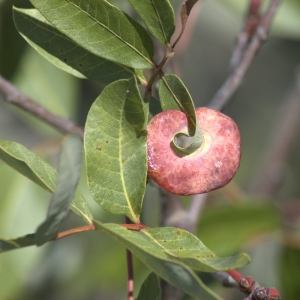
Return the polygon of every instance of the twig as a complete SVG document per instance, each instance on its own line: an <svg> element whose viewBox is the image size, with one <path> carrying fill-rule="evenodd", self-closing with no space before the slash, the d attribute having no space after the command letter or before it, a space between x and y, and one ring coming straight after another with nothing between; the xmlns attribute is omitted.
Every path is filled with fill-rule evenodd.
<svg viewBox="0 0 300 300"><path fill-rule="evenodd" d="M264 16L262 17L260 22L247 49L245 51L243 57L229 76L209 104L208 107L213 108L211 109L221 110L228 101L233 94L237 89L241 83L244 76L251 64L255 56L267 37L267 33L270 27L271 22L278 7L282 0L272 0Z"/></svg>
<svg viewBox="0 0 300 300"><path fill-rule="evenodd" d="M63 132L68 133L73 133L77 134L83 138L83 129L79 127L71 121L67 119L59 117L52 113L42 106L38 104L23 94L14 86L0 75L0 92L2 92L6 98L7 102L12 104L24 110L37 117L41 120L49 124Z"/></svg>
<svg viewBox="0 0 300 300"><path fill-rule="evenodd" d="M300 119L299 117L300 113L300 71L299 69L296 79L295 86L289 97L284 101L279 118L277 119L272 140L266 153L263 165L260 174L257 178L252 191L261 195L269 196L273 196L282 182L287 162L294 147L296 139L299 133Z"/></svg>
<svg viewBox="0 0 300 300"><path fill-rule="evenodd" d="M134 295L133 297L134 289L134 282L133 267L133 263L132 254L127 248L126 250L126 256L127 266L128 280L127 284L128 294L128 300L134 300ZM127 216L126 218L126 224L131 224L131 222L129 218Z"/></svg>
<svg viewBox="0 0 300 300"><path fill-rule="evenodd" d="M199 195L194 195L191 200L191 202L188 214L189 216L190 223L192 228L194 228L193 232L196 232L197 225L201 214L205 205L208 194L197 194Z"/></svg>
<svg viewBox="0 0 300 300"><path fill-rule="evenodd" d="M260 18L260 14L259 12L261 4L261 0L250 0L249 2L249 6L243 26L241 31L237 39L236 47L235 48L233 52L230 64L229 73L231 73L242 59L245 50L246 50L249 43L259 23Z"/></svg>
<svg viewBox="0 0 300 300"><path fill-rule="evenodd" d="M69 236L72 235L82 232L88 231L95 230L95 228L94 224L90 224L88 225L87 225L79 227L64 231L58 234L58 236L53 240L58 240Z"/></svg>

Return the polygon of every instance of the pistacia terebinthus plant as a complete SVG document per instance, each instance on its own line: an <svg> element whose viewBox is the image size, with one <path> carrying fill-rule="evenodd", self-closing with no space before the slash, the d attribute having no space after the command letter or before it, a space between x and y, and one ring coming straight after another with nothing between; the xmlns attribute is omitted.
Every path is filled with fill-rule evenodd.
<svg viewBox="0 0 300 300"><path fill-rule="evenodd" d="M203 107L196 109L196 114L203 136L203 143L199 149L189 155L179 155L173 146L173 137L179 132L188 133L188 118L183 112L175 110L167 110L158 114L152 119L147 128L148 132L148 176L164 189L172 193L180 195L189 195L205 193L222 187L228 183L234 176L239 166L241 154L240 149L240 134L237 125L232 119L218 111Z"/></svg>

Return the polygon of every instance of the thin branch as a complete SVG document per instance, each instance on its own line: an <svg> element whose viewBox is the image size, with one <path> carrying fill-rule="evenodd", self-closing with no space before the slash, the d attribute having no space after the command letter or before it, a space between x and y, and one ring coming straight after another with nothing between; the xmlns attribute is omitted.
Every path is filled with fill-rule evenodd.
<svg viewBox="0 0 300 300"><path fill-rule="evenodd" d="M79 227L64 231L58 234L58 236L53 240L58 240L69 236L72 235L82 232L88 231L95 230L95 228L94 224L91 223L91 224Z"/></svg>
<svg viewBox="0 0 300 300"><path fill-rule="evenodd" d="M134 300L134 295L133 297L134 289L134 284L133 265L133 261L132 254L127 248L126 250L126 256L127 266L128 280L127 284L128 294L128 300ZM131 222L129 218L127 216L126 218L126 224L131 224Z"/></svg>
<svg viewBox="0 0 300 300"><path fill-rule="evenodd" d="M14 86L0 75L0 90L6 98L7 102L12 104L26 111L61 131L65 133L73 133L77 134L83 138L83 129L79 127L71 121L67 119L59 117L52 113L42 106L38 104L31 99L26 96L22 93Z"/></svg>
<svg viewBox="0 0 300 300"><path fill-rule="evenodd" d="M221 110L228 101L233 94L237 89L241 83L255 56L260 48L267 38L267 34L271 24L271 22L277 10L281 0L272 0L265 14L262 18L251 41L242 58L233 71L229 75L225 82L211 101L208 106L213 109Z"/></svg>
<svg viewBox="0 0 300 300"><path fill-rule="evenodd" d="M250 0L249 2L249 6L245 19L242 29L237 39L236 45L234 50L232 56L230 64L229 73L231 73L236 67L241 60L246 49L249 44L254 33L259 23L260 19L260 12L259 12L261 4L261 0Z"/></svg>
<svg viewBox="0 0 300 300"><path fill-rule="evenodd" d="M287 99L283 101L283 103L279 118L276 120L276 124L271 142L265 156L263 165L254 185L253 190L256 193L267 196L273 196L277 191L284 178L285 169L291 153L293 151L297 136L299 135L300 117L299 119L300 111L300 70L298 70L298 74L296 75L295 86Z"/></svg>
<svg viewBox="0 0 300 300"><path fill-rule="evenodd" d="M193 232L196 232L196 230L200 216L202 212L206 202L208 194L207 193L205 194L200 194L192 196L190 207L188 212L190 223L192 228L194 228Z"/></svg>

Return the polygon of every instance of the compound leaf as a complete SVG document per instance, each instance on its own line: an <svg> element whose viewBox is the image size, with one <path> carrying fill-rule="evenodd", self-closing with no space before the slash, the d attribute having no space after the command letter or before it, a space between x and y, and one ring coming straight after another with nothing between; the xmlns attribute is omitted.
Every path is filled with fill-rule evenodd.
<svg viewBox="0 0 300 300"><path fill-rule="evenodd" d="M140 69L152 67L153 45L151 38L143 27L123 12L116 7L103 0L92 1L88 0L31 0L31 2L40 12L54 27L67 36L77 44L93 54L114 62L130 67Z"/></svg>

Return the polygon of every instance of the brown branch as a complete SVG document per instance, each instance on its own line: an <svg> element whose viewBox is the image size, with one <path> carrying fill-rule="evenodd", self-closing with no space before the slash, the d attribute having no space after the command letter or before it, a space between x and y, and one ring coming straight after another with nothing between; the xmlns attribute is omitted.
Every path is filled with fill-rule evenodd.
<svg viewBox="0 0 300 300"><path fill-rule="evenodd" d="M134 295L133 297L134 289L134 282L133 263L133 259L132 254L130 250L126 249L126 253L127 271L128 278L127 283L127 293L128 297L127 300L134 300ZM126 218L126 224L131 225L131 222L129 218L127 216Z"/></svg>
<svg viewBox="0 0 300 300"><path fill-rule="evenodd" d="M42 106L38 104L31 99L26 96L22 93L14 86L0 75L0 90L6 98L7 102L16 106L28 112L43 121L47 123L61 131L65 133L73 133L77 134L83 138L83 133L84 135L83 129L79 127L71 121L67 119L58 116L52 113Z"/></svg>
<svg viewBox="0 0 300 300"><path fill-rule="evenodd" d="M211 109L221 110L230 98L240 85L255 56L260 48L267 38L267 34L271 24L273 18L278 7L282 0L272 0L265 14L261 19L253 36L249 45L245 51L243 57L237 65L235 69L231 72L226 80L209 104L208 107L213 108Z"/></svg>
<svg viewBox="0 0 300 300"><path fill-rule="evenodd" d="M299 119L300 111L300 69L296 77L295 87L287 99L283 101L283 103L279 118L277 118L272 139L264 158L264 162L254 185L253 190L256 193L266 196L273 196L282 182L284 177L285 169L291 153L293 151L296 140L296 138L299 134L300 118Z"/></svg>
<svg viewBox="0 0 300 300"><path fill-rule="evenodd" d="M95 230L95 227L93 223L91 223L91 224L79 227L64 231L58 234L58 236L53 240L58 240L69 236L72 235L82 232L88 231Z"/></svg>
<svg viewBox="0 0 300 300"><path fill-rule="evenodd" d="M237 39L236 45L234 50L232 56L230 64L229 73L231 73L235 68L241 60L246 49L249 44L254 33L259 23L260 19L260 12L259 12L261 4L261 0L250 0L249 2L249 6L242 29Z"/></svg>

